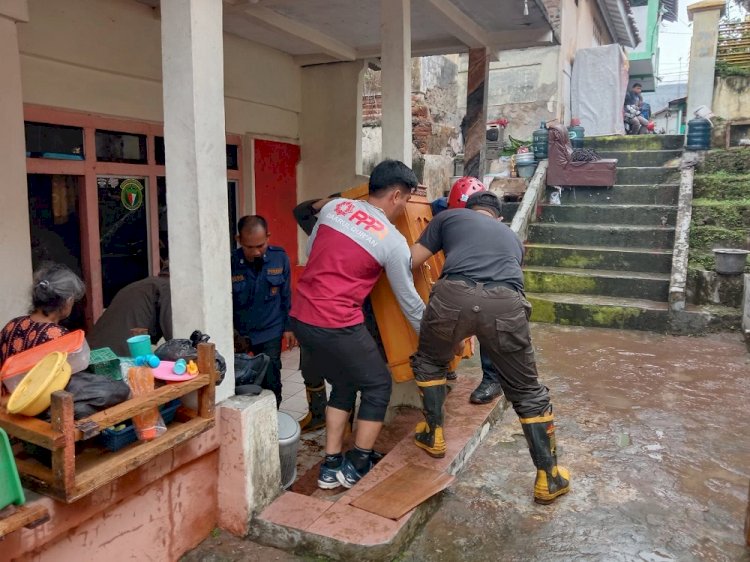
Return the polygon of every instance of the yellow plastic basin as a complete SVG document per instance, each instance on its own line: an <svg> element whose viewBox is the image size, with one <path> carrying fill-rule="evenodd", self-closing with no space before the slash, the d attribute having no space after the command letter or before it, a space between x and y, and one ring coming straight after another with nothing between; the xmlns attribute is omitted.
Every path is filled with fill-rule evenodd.
<svg viewBox="0 0 750 562"><path fill-rule="evenodd" d="M52 352L39 361L27 374L18 385L10 397L7 406L9 413L30 416L36 416L50 407L52 393L65 388L71 376L71 368L67 361L67 353L61 352Z"/></svg>

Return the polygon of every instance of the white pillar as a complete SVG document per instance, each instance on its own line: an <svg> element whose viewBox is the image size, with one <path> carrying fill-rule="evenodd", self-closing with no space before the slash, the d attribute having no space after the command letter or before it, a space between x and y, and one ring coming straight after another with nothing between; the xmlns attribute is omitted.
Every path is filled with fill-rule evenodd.
<svg viewBox="0 0 750 562"><path fill-rule="evenodd" d="M26 0L5 0L0 3L0 101L0 148L0 169L2 173L2 219L0 223L0 263L5 264L0 270L0 290L3 296L0 300L0 326L13 317L24 314L30 305L30 288L32 277L32 270L25 154L25 141L20 59L16 23L29 21Z"/></svg>
<svg viewBox="0 0 750 562"><path fill-rule="evenodd" d="M411 167L412 161L411 72L411 23L410 0L381 0L381 27L382 133L382 157L400 160Z"/></svg>
<svg viewBox="0 0 750 562"><path fill-rule="evenodd" d="M206 332L227 360L228 374L216 394L217 402L231 395L234 391L230 251L226 225L228 213L226 168L223 57L222 0L161 0L164 123L172 308L175 335L186 338L195 328Z"/></svg>
<svg viewBox="0 0 750 562"><path fill-rule="evenodd" d="M704 0L688 6L688 15L693 24L689 67L687 101L688 108L687 119L693 119L695 108L704 105L711 109L713 101L716 54L717 50L719 21L725 9L725 0Z"/></svg>

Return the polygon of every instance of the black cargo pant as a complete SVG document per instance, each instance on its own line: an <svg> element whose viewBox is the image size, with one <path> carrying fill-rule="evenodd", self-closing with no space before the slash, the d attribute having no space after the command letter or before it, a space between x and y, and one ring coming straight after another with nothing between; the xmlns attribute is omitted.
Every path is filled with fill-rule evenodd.
<svg viewBox="0 0 750 562"><path fill-rule="evenodd" d="M435 284L421 323L418 349L411 362L416 380L422 382L444 379L457 344L466 338L475 335L482 349L499 371L499 380L506 398L510 401L519 417L527 418L541 415L549 406L548 388L539 383L528 321L531 306L521 293L504 285L475 283L463 280L441 279Z"/></svg>

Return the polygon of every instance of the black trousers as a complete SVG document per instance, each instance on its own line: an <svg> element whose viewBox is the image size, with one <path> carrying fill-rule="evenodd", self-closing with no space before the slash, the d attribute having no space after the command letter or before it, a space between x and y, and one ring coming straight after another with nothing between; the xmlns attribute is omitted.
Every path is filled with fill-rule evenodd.
<svg viewBox="0 0 750 562"><path fill-rule="evenodd" d="M368 421L383 421L390 398L392 383L390 372L379 351L374 339L363 324L341 328L324 328L313 326L292 318L292 328L299 342L304 361L305 384L310 380L328 381L332 387L328 403L331 407L341 410L351 412L355 405L357 392L362 396L357 419Z"/></svg>
<svg viewBox="0 0 750 562"><path fill-rule="evenodd" d="M383 344L375 318L373 309L370 297L368 296L363 303L364 324L367 330L371 335L377 346L382 359L387 363L387 359ZM309 388L317 388L324 384L324 379L323 374L308 367L310 363L309 354L301 345L300 350L300 368L304 383Z"/></svg>
<svg viewBox="0 0 750 562"><path fill-rule="evenodd" d="M281 359L281 339L280 338L257 344L251 344L251 352L255 355L262 353L268 355L271 360L271 364L264 380L261 386L274 392L277 403L277 409L280 405L282 400L282 393L281 370L282 366Z"/></svg>

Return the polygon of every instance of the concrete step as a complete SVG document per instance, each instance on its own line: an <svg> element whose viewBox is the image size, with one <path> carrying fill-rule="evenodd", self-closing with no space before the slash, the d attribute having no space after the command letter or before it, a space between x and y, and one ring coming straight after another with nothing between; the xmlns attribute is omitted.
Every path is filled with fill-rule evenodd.
<svg viewBox="0 0 750 562"><path fill-rule="evenodd" d="M682 149L670 150L613 150L607 149L596 151L603 158L614 158L618 160L618 167L660 167L669 162L680 158L682 154Z"/></svg>
<svg viewBox="0 0 750 562"><path fill-rule="evenodd" d="M568 268L593 269L603 269L615 271L637 271L657 273L671 273L672 252L668 250L655 250L643 248L627 248L595 247L568 245L555 245L527 244L524 262L525 266L550 266Z"/></svg>
<svg viewBox="0 0 750 562"><path fill-rule="evenodd" d="M667 303L647 300L616 297L545 293L541 294L527 293L526 296L533 306L531 320L535 322L582 326L650 331L683 335L704 335L710 332L736 331L740 329L741 313L739 309L717 306L689 306L684 310L670 315Z"/></svg>
<svg viewBox="0 0 750 562"><path fill-rule="evenodd" d="M531 321L569 325L666 332L669 325L667 303L638 299L631 299L619 297L595 296L544 293L544 294L527 293L526 296L533 306Z"/></svg>
<svg viewBox="0 0 750 562"><path fill-rule="evenodd" d="M561 293L585 295L599 295L617 297L646 299L656 301L667 301L669 286L669 274L663 273L650 273L552 267L530 266L524 268L524 278L525 290L532 293Z"/></svg>
<svg viewBox="0 0 750 562"><path fill-rule="evenodd" d="M308 560L397 560L405 547L435 512L441 501L439 494L420 504L396 521L349 505L362 494L409 464L428 466L434 470L454 475L458 474L507 409L508 403L503 396L486 405L470 404L469 397L481 379L481 368L475 363L474 367L463 361L459 367L460 377L452 384L451 399L445 403L445 426L453 429L445 437L449 445L445 458L431 459L414 445L413 428L422 415L415 408L407 407L400 408L381 434L378 443L381 451L386 451L386 457L371 469L353 489L339 488L324 496L308 495L298 490L299 480L292 486L293 491L284 491L252 521L247 539L266 545L304 553ZM395 441L390 449L382 448L390 435ZM317 482L316 468L312 468L310 476Z"/></svg>
<svg viewBox="0 0 750 562"><path fill-rule="evenodd" d="M658 184L677 181L679 170L675 167L641 167L637 166L631 167L617 166L616 184L634 185L645 184Z"/></svg>
<svg viewBox="0 0 750 562"><path fill-rule="evenodd" d="M600 225L569 223L558 224L544 223L532 223L529 229L528 242L538 244L551 244L643 248L669 249L673 248L674 234L674 227L631 226L627 225Z"/></svg>
<svg viewBox="0 0 750 562"><path fill-rule="evenodd" d="M610 187L578 187L564 188L561 193L561 201L565 204L599 204L606 205L613 204L676 205L678 200L679 185L675 183L667 183L659 185L649 184L617 185ZM557 190L548 186L545 201L549 201L549 194Z"/></svg>
<svg viewBox="0 0 750 562"><path fill-rule="evenodd" d="M673 150L682 149L684 145L684 136L680 135L637 135L629 136L619 135L615 136L591 137L586 137L583 145L587 148L593 148L598 151L613 150Z"/></svg>
<svg viewBox="0 0 750 562"><path fill-rule="evenodd" d="M648 225L656 226L675 225L676 216L676 207L663 205L620 205L582 204L550 205L546 204L541 207L541 218L542 222L564 223L568 222L579 223Z"/></svg>

